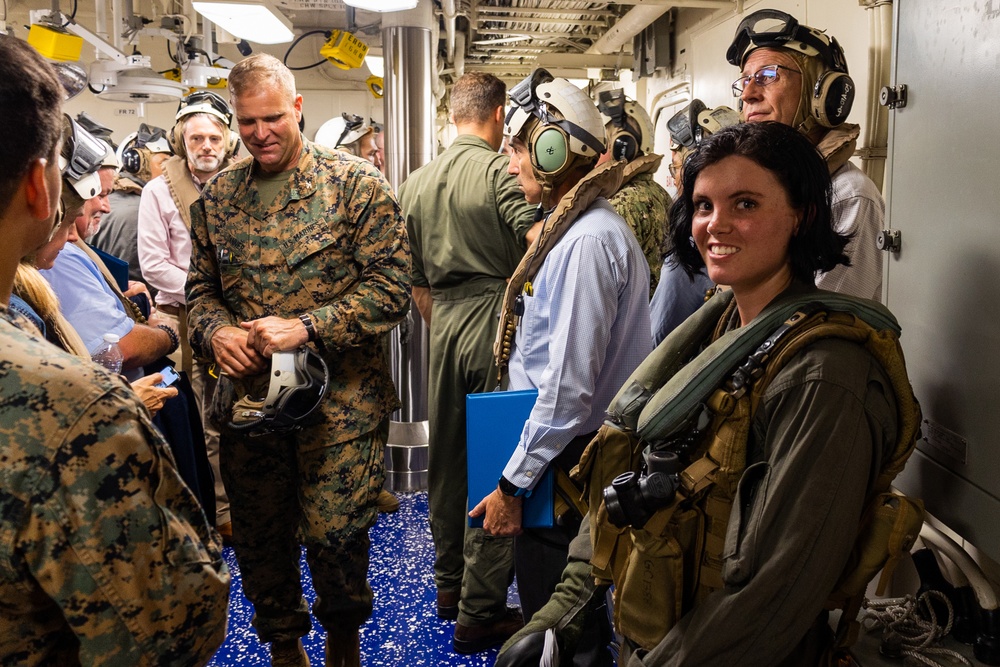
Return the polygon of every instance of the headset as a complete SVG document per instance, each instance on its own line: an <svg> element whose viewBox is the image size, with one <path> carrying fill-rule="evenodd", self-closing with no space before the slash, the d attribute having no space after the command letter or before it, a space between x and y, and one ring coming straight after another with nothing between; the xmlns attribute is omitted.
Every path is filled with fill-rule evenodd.
<svg viewBox="0 0 1000 667"><path fill-rule="evenodd" d="M726 55L728 63L741 68L748 53L756 47L774 47L787 49L807 56L820 58L825 67L818 77L810 99L810 115L822 126L828 128L836 127L846 121L853 103L856 87L848 72L847 62L843 50L836 39L808 26L800 25L794 17L780 10L762 9L749 15L739 25Z"/></svg>
<svg viewBox="0 0 1000 667"><path fill-rule="evenodd" d="M642 122L637 116L637 103L627 100L622 89L602 91L599 96L598 109L607 119L605 125L611 124L612 128L606 132L607 143L613 159L631 161L646 151L642 144L647 142L643 142ZM638 127L634 127L629 123L630 119Z"/></svg>
<svg viewBox="0 0 1000 667"><path fill-rule="evenodd" d="M173 153L172 149L166 137L166 131L160 128L142 123L138 131L129 135L118 148L117 155L122 171L134 175L148 169L148 162L150 153Z"/></svg>
<svg viewBox="0 0 1000 667"><path fill-rule="evenodd" d="M228 104L218 94L208 91L196 91L181 100L175 118L175 125L167 131L167 140L174 153L182 158L187 159L186 149L183 137L183 118L196 113L207 113L219 119L223 125L223 140L226 146L224 158L231 158L239 148L239 134L231 129L232 119L233 114Z"/></svg>

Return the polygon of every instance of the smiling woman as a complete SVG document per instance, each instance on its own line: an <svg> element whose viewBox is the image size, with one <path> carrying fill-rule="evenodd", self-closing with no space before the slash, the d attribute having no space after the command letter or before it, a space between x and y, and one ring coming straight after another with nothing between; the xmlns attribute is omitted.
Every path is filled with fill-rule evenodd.
<svg viewBox="0 0 1000 667"><path fill-rule="evenodd" d="M775 122L731 126L710 137L685 162L682 191L671 209L670 218L675 251L680 262L691 275L704 266L713 282L732 287L743 325L750 321L760 310L795 280L812 285L817 271L828 271L839 264L849 264L843 250L849 240L832 229L830 206L830 178L825 163L809 141L791 127Z"/></svg>
<svg viewBox="0 0 1000 667"><path fill-rule="evenodd" d="M738 663L787 667L827 663L834 650L825 604L840 605L841 583L854 573L850 559L863 510L873 507L913 449L921 416L905 374L895 318L877 302L822 291L814 285L815 274L847 261L842 251L848 240L832 229L829 172L822 158L805 136L785 124L766 122L731 125L704 140L684 163L682 190L670 213L675 259L690 274L705 266L711 280L732 288L719 293L670 334L642 364L608 410L615 424L634 425L637 440L650 445L644 464L630 460L627 474L652 478L669 460L680 481L656 514L607 515L617 531L629 524L633 551L626 566L610 563L616 589L616 616L626 639L620 664L641 665ZM592 544L603 545L609 532L599 513ZM604 488L604 503L628 478L623 473ZM688 576L689 562L698 563L698 575ZM650 602L646 590L657 590L660 597ZM615 437L605 430L594 442Z"/></svg>

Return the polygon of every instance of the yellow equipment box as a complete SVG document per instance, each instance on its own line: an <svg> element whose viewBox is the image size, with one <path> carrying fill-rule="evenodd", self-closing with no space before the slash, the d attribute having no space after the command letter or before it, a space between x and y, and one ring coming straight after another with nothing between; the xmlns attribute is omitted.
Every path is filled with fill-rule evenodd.
<svg viewBox="0 0 1000 667"><path fill-rule="evenodd" d="M338 30L333 30L330 37L320 50L320 55L324 57L337 67L346 70L360 67L368 51L368 46L359 39L349 32Z"/></svg>
<svg viewBox="0 0 1000 667"><path fill-rule="evenodd" d="M63 61L75 61L79 60L84 40L80 37L58 29L39 24L33 24L30 28L27 42L32 46L43 56L52 60Z"/></svg>

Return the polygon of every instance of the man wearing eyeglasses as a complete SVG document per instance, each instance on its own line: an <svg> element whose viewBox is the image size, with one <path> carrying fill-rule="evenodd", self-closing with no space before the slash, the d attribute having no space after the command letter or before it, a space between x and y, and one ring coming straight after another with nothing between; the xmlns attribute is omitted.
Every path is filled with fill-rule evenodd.
<svg viewBox="0 0 1000 667"><path fill-rule="evenodd" d="M850 259L850 266L840 266L817 277L816 284L821 288L881 301L882 287L882 256L875 243L884 221L884 201L875 183L848 160L854 154L860 127L846 122L854 98L855 86L849 75L843 51L835 39L818 30L799 24L795 18L779 10L765 9L750 14L741 22L727 54L728 63L742 68L742 74L732 85L733 95L738 98L742 118L747 122L775 121L795 127L813 142L828 164L833 186L832 211L837 231L852 237L845 251Z"/></svg>
<svg viewBox="0 0 1000 667"><path fill-rule="evenodd" d="M238 137L230 128L232 113L224 99L212 92L198 91L181 100L174 124L165 137L174 154L162 164L162 174L150 180L142 190L138 213L137 248L142 275L151 288L156 291L155 301L160 316L170 321L180 334L180 358L175 360L188 373L202 419L208 458L214 474L216 507L214 519L216 527L227 542L231 537L229 502L222 480L219 465L219 433L205 416L216 384L204 364L195 360L188 338L185 290L191 253L190 205L198 199L203 185L229 164L238 146Z"/></svg>

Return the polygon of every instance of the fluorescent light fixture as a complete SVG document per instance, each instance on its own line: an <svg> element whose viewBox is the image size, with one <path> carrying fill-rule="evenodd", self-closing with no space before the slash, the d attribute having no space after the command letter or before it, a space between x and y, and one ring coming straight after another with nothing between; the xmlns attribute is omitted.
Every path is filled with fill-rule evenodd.
<svg viewBox="0 0 1000 667"><path fill-rule="evenodd" d="M366 55L365 62L371 74L375 76L375 77L384 78L384 60L383 56Z"/></svg>
<svg viewBox="0 0 1000 667"><path fill-rule="evenodd" d="M259 44L277 44L291 42L295 36L291 29L293 24L268 0L196 0L191 3L195 11L234 36Z"/></svg>
<svg viewBox="0 0 1000 667"><path fill-rule="evenodd" d="M369 11L385 13L398 11L409 10L416 8L418 4L418 0L344 0L344 4L355 8Z"/></svg>

